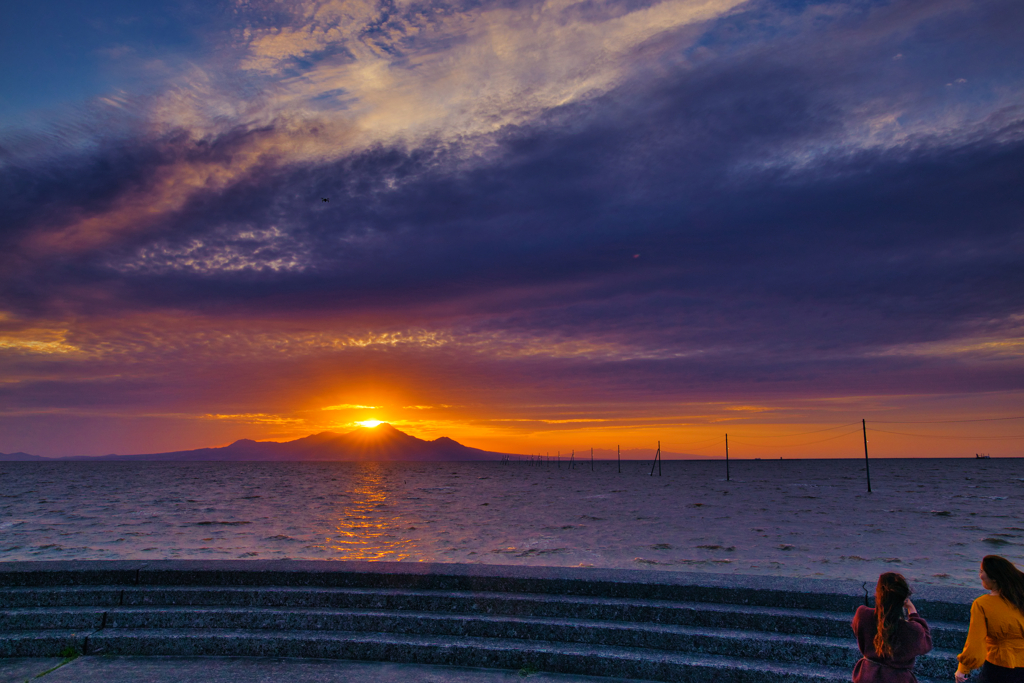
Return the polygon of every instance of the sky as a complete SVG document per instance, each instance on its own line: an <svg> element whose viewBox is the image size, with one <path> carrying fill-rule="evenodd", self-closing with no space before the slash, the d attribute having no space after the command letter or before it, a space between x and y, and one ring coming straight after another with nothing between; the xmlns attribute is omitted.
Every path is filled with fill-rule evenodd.
<svg viewBox="0 0 1024 683"><path fill-rule="evenodd" d="M1024 4L1016 0L381 0L150 2L63 0L10 5L0 29L0 451L56 456L156 452L222 445L239 438L286 440L375 419L428 440L445 435L471 446L520 454L644 448L711 456L722 453L728 432L731 457L863 457L863 418L874 457L1024 456L1024 419L1024 391Z"/></svg>

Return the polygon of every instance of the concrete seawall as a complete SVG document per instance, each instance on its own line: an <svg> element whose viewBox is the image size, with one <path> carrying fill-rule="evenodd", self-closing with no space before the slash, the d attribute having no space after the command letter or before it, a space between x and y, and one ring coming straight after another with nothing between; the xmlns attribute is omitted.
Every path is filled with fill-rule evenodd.
<svg viewBox="0 0 1024 683"><path fill-rule="evenodd" d="M549 672L667 681L707 680L775 682L848 680L850 667L859 658L849 625L854 610L873 598L874 580L867 582L616 569L335 561L92 561L0 563L0 656L51 656L69 647L87 654L306 657L513 669L526 665ZM922 681L950 676L966 631L971 601L984 591L923 585L916 587L914 601L933 628L936 651L919 659L917 672Z"/></svg>
<svg viewBox="0 0 1024 683"><path fill-rule="evenodd" d="M101 585L180 586L214 584L229 586L362 587L492 591L519 593L553 593L570 595L694 600L713 593L717 602L852 612L868 598L873 600L875 578L864 582L751 575L564 567L540 567L474 564L287 560L160 560L156 561L76 561L0 562L0 586L43 587ZM970 604L984 589L914 585L914 601L936 619L968 620Z"/></svg>

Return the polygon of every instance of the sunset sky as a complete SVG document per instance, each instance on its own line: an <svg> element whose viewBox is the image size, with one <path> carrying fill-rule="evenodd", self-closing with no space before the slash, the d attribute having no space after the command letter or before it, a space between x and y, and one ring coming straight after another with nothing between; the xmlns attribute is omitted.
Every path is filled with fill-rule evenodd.
<svg viewBox="0 0 1024 683"><path fill-rule="evenodd" d="M1024 3L1019 0L473 0L159 2L61 0L7 3L0 34L0 451L55 455L157 452L220 445L242 438L284 440L377 418L424 439L446 435L470 446L523 454L622 446L715 456L727 431L732 457L863 457L860 420L867 419L873 456L1024 455L1024 419L1024 400Z"/></svg>

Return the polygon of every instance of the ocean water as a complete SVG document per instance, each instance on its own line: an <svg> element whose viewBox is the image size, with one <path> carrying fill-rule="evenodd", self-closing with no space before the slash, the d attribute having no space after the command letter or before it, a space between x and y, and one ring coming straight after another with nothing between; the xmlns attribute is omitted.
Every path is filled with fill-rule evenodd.
<svg viewBox="0 0 1024 683"><path fill-rule="evenodd" d="M1024 568L1024 459L958 460L872 460L872 494L866 493L863 460L773 460L732 462L732 481L725 482L724 462L665 461L662 476L650 476L651 463L623 462L620 475L615 462L577 463L576 469L523 463L148 463L110 462L0 463L0 561L88 559L315 559L412 561L633 568L874 580L881 571L899 571L914 581L950 585L975 585L981 556L999 553Z"/></svg>

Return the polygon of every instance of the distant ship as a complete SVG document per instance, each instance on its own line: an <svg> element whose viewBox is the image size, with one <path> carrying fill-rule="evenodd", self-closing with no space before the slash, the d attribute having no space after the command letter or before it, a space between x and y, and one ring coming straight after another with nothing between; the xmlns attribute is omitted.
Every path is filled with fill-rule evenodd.
<svg viewBox="0 0 1024 683"><path fill-rule="evenodd" d="M975 459L989 459L991 458L990 454L982 454L976 453L975 457L977 458Z"/></svg>

